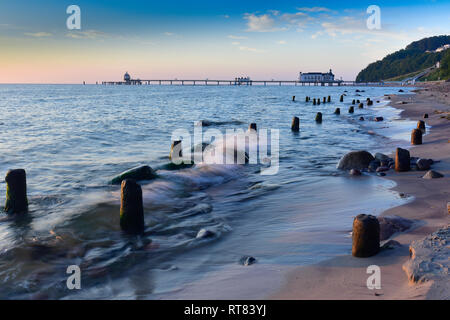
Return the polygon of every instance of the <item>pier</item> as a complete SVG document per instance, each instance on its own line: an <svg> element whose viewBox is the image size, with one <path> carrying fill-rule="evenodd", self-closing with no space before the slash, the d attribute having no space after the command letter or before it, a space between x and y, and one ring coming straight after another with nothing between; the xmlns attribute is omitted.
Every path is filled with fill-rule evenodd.
<svg viewBox="0 0 450 320"><path fill-rule="evenodd" d="M234 80L221 80L199 79L185 79L181 80L175 79L153 79L147 80L135 79L131 79L127 81L103 81L102 85L165 85L176 86L174 85L183 86L251 86L255 85L260 86L283 86L287 85L294 86L381 86L384 84L379 82L373 83L358 83L354 81L346 81L342 80L326 81L321 82L313 81L287 80L248 80L244 81Z"/></svg>

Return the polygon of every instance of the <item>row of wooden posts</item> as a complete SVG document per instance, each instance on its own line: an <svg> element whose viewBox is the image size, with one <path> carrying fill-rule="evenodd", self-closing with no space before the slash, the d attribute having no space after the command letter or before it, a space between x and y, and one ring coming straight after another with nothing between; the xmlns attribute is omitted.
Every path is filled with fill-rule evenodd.
<svg viewBox="0 0 450 320"><path fill-rule="evenodd" d="M140 185L134 180L130 179L125 179L121 183L120 224L121 229L126 232L132 234L142 234L145 228L142 189ZM353 222L352 249L352 255L358 257L367 257L376 254L380 248L379 244L380 240L380 229L378 219L370 215L361 214L356 217ZM5 178L6 186L6 201L4 210L10 214L16 214L27 213L28 207L26 173L24 169L15 169L8 171ZM412 131L411 142L414 145L422 144L422 134L425 133L425 122L421 120L417 123L417 128ZM292 131L298 132L300 128L300 121L298 117L294 117L291 126ZM176 147L181 148L181 141L176 141L172 143L170 158ZM322 115L319 111L316 116L316 122L322 122ZM249 125L249 130L257 130L256 122ZM401 149L397 149L396 162L396 171L397 169L397 158L400 151L408 151ZM335 113L339 114L340 110L337 107ZM309 102L311 98L307 97L305 101ZM429 118L426 113L423 118ZM331 101L329 96L327 102ZM343 95L340 100L343 101Z"/></svg>

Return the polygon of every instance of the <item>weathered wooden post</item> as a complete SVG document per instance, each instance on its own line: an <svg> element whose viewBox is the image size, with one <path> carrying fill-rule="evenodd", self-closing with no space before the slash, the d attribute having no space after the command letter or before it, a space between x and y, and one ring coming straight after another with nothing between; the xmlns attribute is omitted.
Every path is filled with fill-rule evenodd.
<svg viewBox="0 0 450 320"><path fill-rule="evenodd" d="M316 98L314 98L313 101L313 105L316 105Z"/></svg>
<svg viewBox="0 0 450 320"><path fill-rule="evenodd" d="M143 207L142 190L140 185L136 181L129 179L125 179L127 180L122 181L121 188L121 195L120 218L120 225L122 230L128 233L135 234L139 234L144 232L144 214Z"/></svg>
<svg viewBox="0 0 450 320"><path fill-rule="evenodd" d="M350 106L348 112L349 113L354 113L354 107L352 106Z"/></svg>
<svg viewBox="0 0 450 320"><path fill-rule="evenodd" d="M295 97L296 99L295 94L292 98L292 101L295 102Z"/></svg>
<svg viewBox="0 0 450 320"><path fill-rule="evenodd" d="M414 145L421 145L422 143L422 131L419 129L413 129L412 133L411 134L411 144Z"/></svg>
<svg viewBox="0 0 450 320"><path fill-rule="evenodd" d="M417 125L417 129L420 129L424 135L425 131L426 133L426 129L425 122L423 120L419 120Z"/></svg>
<svg viewBox="0 0 450 320"><path fill-rule="evenodd" d="M360 103L358 106L359 109L363 109L364 107L363 103Z"/></svg>
<svg viewBox="0 0 450 320"><path fill-rule="evenodd" d="M321 123L322 121L322 113L320 112L319 111L316 115L315 121L318 123Z"/></svg>
<svg viewBox="0 0 450 320"><path fill-rule="evenodd" d="M331 96L328 96L327 102L330 103L331 101Z"/></svg>
<svg viewBox="0 0 450 320"><path fill-rule="evenodd" d="M374 255L378 253L380 249L380 227L378 219L372 215L361 214L356 216L353 222L352 241L352 255L355 257L369 257Z"/></svg>
<svg viewBox="0 0 450 320"><path fill-rule="evenodd" d="M248 130L251 131L252 130L257 131L257 127L256 123L251 123L249 126Z"/></svg>
<svg viewBox="0 0 450 320"><path fill-rule="evenodd" d="M408 150L397 148L396 150L395 165L395 170L398 172L410 171L410 154Z"/></svg>
<svg viewBox="0 0 450 320"><path fill-rule="evenodd" d="M16 169L8 171L5 178L6 186L6 201L4 210L8 213L26 213L28 210L27 189L26 178L26 173L24 169Z"/></svg>
<svg viewBox="0 0 450 320"><path fill-rule="evenodd" d="M176 140L172 142L171 148L169 156L169 159L174 162L181 160L182 156L182 141L180 140Z"/></svg>
<svg viewBox="0 0 450 320"><path fill-rule="evenodd" d="M339 115L340 115L340 108L336 108L334 112L334 114Z"/></svg>
<svg viewBox="0 0 450 320"><path fill-rule="evenodd" d="M294 116L292 120L291 129L294 132L298 132L299 130L299 118Z"/></svg>
<svg viewBox="0 0 450 320"><path fill-rule="evenodd" d="M429 118L429 116L426 112L423 116L423 118Z"/></svg>
<svg viewBox="0 0 450 320"><path fill-rule="evenodd" d="M344 102L344 95L341 95L340 98L340 102Z"/></svg>
<svg viewBox="0 0 450 320"><path fill-rule="evenodd" d="M356 101L354 98L352 101L352 105L355 105Z"/></svg>
<svg viewBox="0 0 450 320"><path fill-rule="evenodd" d="M325 105L326 101L326 97L323 97L323 102Z"/></svg>

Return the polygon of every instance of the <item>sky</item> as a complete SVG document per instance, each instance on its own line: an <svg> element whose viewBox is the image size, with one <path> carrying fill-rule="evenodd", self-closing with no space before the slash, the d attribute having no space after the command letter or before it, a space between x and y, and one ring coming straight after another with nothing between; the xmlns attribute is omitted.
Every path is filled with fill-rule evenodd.
<svg viewBox="0 0 450 320"><path fill-rule="evenodd" d="M331 68L338 79L353 80L361 69L416 40L435 35L450 34L450 0L368 1L272 1L260 0L230 1L194 0L190 1L170 0L153 1L83 0L0 0L0 83L92 83L104 81L120 81L127 70L133 78L148 79L233 79L239 76L249 76L255 80L295 80L300 72L326 72ZM71 4L80 7L81 29L68 30L66 22L70 15L66 11ZM380 7L380 29L369 29L366 22L372 14L366 11L371 4Z"/></svg>

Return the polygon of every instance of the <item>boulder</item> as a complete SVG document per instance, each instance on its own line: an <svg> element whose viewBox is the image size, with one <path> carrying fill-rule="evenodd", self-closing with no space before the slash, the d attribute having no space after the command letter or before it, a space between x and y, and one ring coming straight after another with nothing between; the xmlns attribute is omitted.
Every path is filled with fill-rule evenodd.
<svg viewBox="0 0 450 320"><path fill-rule="evenodd" d="M338 167L338 169L345 170L356 169L360 170L368 168L369 164L375 159L369 152L365 151L352 151L344 156L339 162Z"/></svg>
<svg viewBox="0 0 450 320"><path fill-rule="evenodd" d="M409 171L410 169L410 154L408 150L397 148L396 151L395 166L395 170L398 172Z"/></svg>
<svg viewBox="0 0 450 320"><path fill-rule="evenodd" d="M425 179L435 179L444 177L444 175L438 172L431 170L430 170L422 177Z"/></svg>
<svg viewBox="0 0 450 320"><path fill-rule="evenodd" d="M196 238L199 239L210 238L215 236L215 233L213 231L206 229L202 229L197 233Z"/></svg>
<svg viewBox="0 0 450 320"><path fill-rule="evenodd" d="M378 219L380 226L380 241L386 240L396 233L400 232L404 232L410 229L415 225L415 221L397 216L379 216Z"/></svg>
<svg viewBox="0 0 450 320"><path fill-rule="evenodd" d="M111 184L121 184L123 180L128 179L132 179L136 181L151 180L155 178L157 176L155 172L151 167L147 166L141 166L129 170L122 173L117 176L111 180Z"/></svg>
<svg viewBox="0 0 450 320"><path fill-rule="evenodd" d="M431 280L433 280L444 288L448 288L450 284L449 277L450 260L449 257L450 225L447 226L429 235L423 239L412 242L409 249L410 253L410 259L403 265L403 269L406 273L411 283L419 283Z"/></svg>
<svg viewBox="0 0 450 320"><path fill-rule="evenodd" d="M377 172L384 172L389 171L389 167L381 167L381 166L377 168L376 171Z"/></svg>
<svg viewBox="0 0 450 320"><path fill-rule="evenodd" d="M376 117L375 116L374 121L379 122L383 121L385 119L382 117Z"/></svg>
<svg viewBox="0 0 450 320"><path fill-rule="evenodd" d="M426 171L424 170L429 170L431 166L432 162L428 159L422 159L422 158L417 160L416 164L419 170Z"/></svg>
<svg viewBox="0 0 450 320"><path fill-rule="evenodd" d="M374 171L375 171L379 168L381 164L379 160L375 159L376 160L371 161L368 166L369 170Z"/></svg>
<svg viewBox="0 0 450 320"><path fill-rule="evenodd" d="M390 159L389 156L386 155L381 153L376 153L375 155L375 159L379 160L380 161L385 161Z"/></svg>

